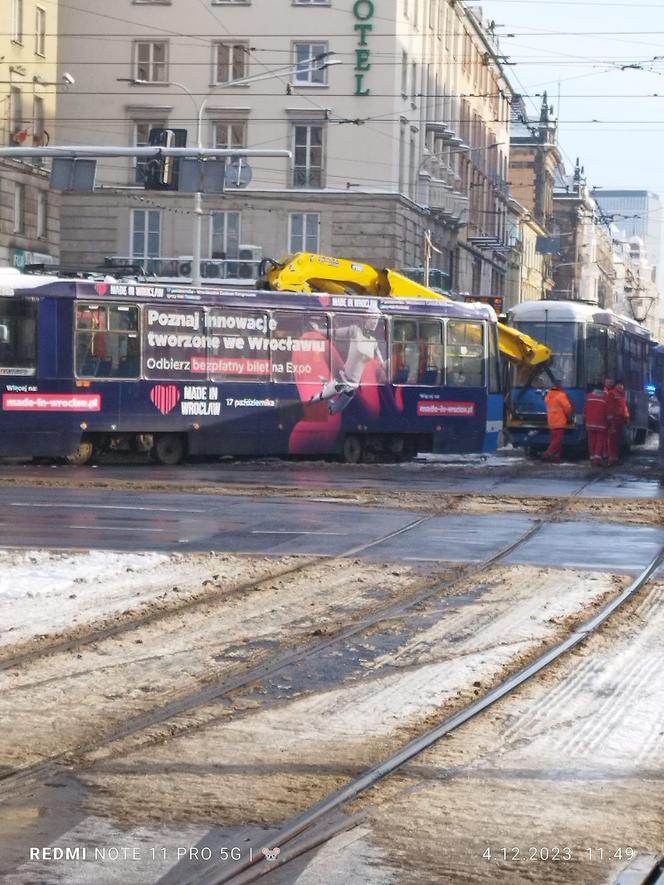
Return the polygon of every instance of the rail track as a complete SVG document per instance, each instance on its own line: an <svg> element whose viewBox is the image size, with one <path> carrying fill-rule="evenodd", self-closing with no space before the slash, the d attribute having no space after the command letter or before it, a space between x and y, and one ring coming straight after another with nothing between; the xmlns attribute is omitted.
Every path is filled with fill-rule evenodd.
<svg viewBox="0 0 664 885"><path fill-rule="evenodd" d="M259 664L245 669L224 679L217 680L154 709L129 718L92 741L77 745L34 764L0 775L0 797L10 795L28 785L53 777L63 768L84 763L85 756L109 747L116 742L163 724L181 715L221 699L237 690L277 674L291 665L314 657L332 646L337 645L389 619L402 615L425 601L453 590L456 585L489 569L536 535L551 520L534 520L532 525L515 539L501 549L482 561L461 566L452 578L433 582L429 579L406 598L379 608L367 616L343 625L332 634L284 651ZM412 529L434 517L425 515L396 531L362 545L357 545L346 551L345 556L352 556ZM169 737L191 732L203 726L187 723L180 729L170 729ZM285 573L300 572L311 565L306 563ZM162 738L156 738L154 742L161 742ZM53 652L44 650L44 654Z"/></svg>
<svg viewBox="0 0 664 885"><path fill-rule="evenodd" d="M84 766L86 756L111 748L113 744L154 728L226 697L239 690L276 675L290 666L315 657L331 647L341 644L389 619L401 616L426 601L450 592L469 578L478 577L531 539L547 525L564 517L566 506L564 502L554 506L545 519L536 518L528 529L495 553L481 561L459 566L452 577L432 582L430 578L420 583L405 598L377 607L369 614L342 625L331 634L287 649L231 675L217 679L150 710L130 717L91 740L82 742L22 768L0 773L0 797L14 794L31 784L52 778L65 768ZM109 638L118 636L209 604L214 599L210 593L171 609L140 615L117 624L105 625L71 639L44 643L39 648L0 660L0 671L25 665L51 655L73 651ZM407 533L434 518L435 513L420 516L401 527L363 544L355 545L325 560L324 565L332 566L338 561L359 555L392 539ZM267 581L298 576L321 564L320 558L316 557L256 580L236 585L234 592L251 591ZM185 722L170 728L168 735L147 736L142 746L162 742L166 739L191 733L208 725ZM581 485L569 498L579 497L598 478L592 478Z"/></svg>
<svg viewBox="0 0 664 885"><path fill-rule="evenodd" d="M286 821L281 828L272 832L259 844L253 844L245 859L231 864L227 862L211 863L194 873L180 877L180 885L245 885L278 870L281 874L284 866L328 841L337 834L360 824L367 812L344 812L344 808L380 781L390 776L438 741L519 688L572 649L585 641L619 608L642 589L664 563L664 545L646 567L629 585L608 602L591 618L519 671L511 675L484 695L432 727L315 804ZM278 861L266 858L263 850L267 846L279 848ZM641 878L641 882L662 881L660 866L656 866L652 877Z"/></svg>

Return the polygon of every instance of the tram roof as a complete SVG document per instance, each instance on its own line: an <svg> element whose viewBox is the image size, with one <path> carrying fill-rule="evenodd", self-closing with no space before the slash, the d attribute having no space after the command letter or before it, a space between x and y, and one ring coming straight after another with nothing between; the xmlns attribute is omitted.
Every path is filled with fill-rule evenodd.
<svg viewBox="0 0 664 885"><path fill-rule="evenodd" d="M216 288L176 286L147 281L67 279L26 275L9 277L6 281L0 273L0 294L10 294L9 289L19 294L91 300L129 300L164 307L196 304L214 306L244 307L253 306L268 309L283 307L306 309L349 311L360 313L374 313L377 309L386 314L421 314L496 321L495 311L487 304L404 297L378 298L370 295L354 294L305 293L251 289L223 290Z"/></svg>
<svg viewBox="0 0 664 885"><path fill-rule="evenodd" d="M570 301L541 300L525 302L515 306L509 310L510 319L516 321L536 322L540 321L590 323L618 327L644 338L650 338L652 334L648 330L630 318L618 314L611 310L602 308L596 305Z"/></svg>

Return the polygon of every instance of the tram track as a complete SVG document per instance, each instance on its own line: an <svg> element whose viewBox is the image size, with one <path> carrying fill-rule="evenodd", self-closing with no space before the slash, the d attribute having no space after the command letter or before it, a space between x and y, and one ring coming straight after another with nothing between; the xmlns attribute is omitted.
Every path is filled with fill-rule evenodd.
<svg viewBox="0 0 664 885"><path fill-rule="evenodd" d="M38 647L9 656L0 655L0 672L10 670L55 654L76 651L110 638L116 638L141 628L154 625L167 619L180 616L220 601L220 593L214 592L201 594L180 604L160 608L154 611L124 618L118 622L79 632L75 637L42 641ZM290 567L261 577L257 580L242 582L227 589L226 593L237 595L253 592L268 582L296 577L315 567L328 566L338 561L356 556L410 531L434 517L428 513L413 520L404 526L363 544L355 545L331 557L308 558Z"/></svg>
<svg viewBox="0 0 664 885"><path fill-rule="evenodd" d="M664 545L634 580L619 593L603 605L600 610L565 637L515 673L511 674L481 697L445 718L348 782L342 788L330 793L308 808L287 820L280 828L269 833L260 844L253 844L240 861L211 863L194 873L180 877L180 885L243 885L257 880L277 870L281 873L285 866L327 842L339 833L356 827L367 817L368 810L343 810L381 781L394 774L437 742L515 691L587 639L609 620L612 614L643 589L664 563ZM265 855L265 845L280 849L269 860Z"/></svg>
<svg viewBox="0 0 664 885"><path fill-rule="evenodd" d="M452 578L432 583L430 579L407 598L380 608L369 615L344 625L332 634L287 650L268 661L250 667L219 681L215 681L149 711L129 718L96 739L67 749L37 763L0 775L0 797L9 795L31 784L55 777L62 769L80 765L86 757L110 747L115 743L166 723L180 716L217 701L236 691L273 676L294 664L316 656L332 646L339 645L384 621L400 616L430 599L453 590L463 581L477 577L508 556L542 530L547 521L536 520L529 528L501 549L482 561L461 566ZM168 738L190 733L197 728L196 724L184 723L181 728L173 727L169 730ZM401 534L433 517L423 517L400 529ZM384 537L361 546L371 547L383 542ZM153 742L160 743L165 739L159 735ZM357 545L352 548L353 555L359 551ZM143 746L152 743L149 738Z"/></svg>
<svg viewBox="0 0 664 885"><path fill-rule="evenodd" d="M469 563L456 568L452 577L439 581L429 579L416 585L406 598L378 607L371 612L314 641L287 648L264 661L208 683L155 708L129 717L91 741L85 741L48 757L37 763L6 772L0 772L0 795L26 784L52 777L60 770L77 765L85 757L109 748L115 743L149 730L224 698L259 681L268 679L289 667L307 660L384 622L401 616L434 597L452 593L463 581L476 578L508 556L540 532L544 526L564 518L566 506L562 501L553 508L546 519L535 519L529 528L492 555L479 562ZM69 641L57 642L1 662L0 669L8 669L30 663L53 654L70 651L153 624L173 615L178 615L197 606L209 605L211 599L197 599L174 610L148 614L119 625L111 625ZM435 513L418 517L399 528L363 544L355 545L323 562L324 566L358 555L422 525L433 518ZM290 579L322 564L317 558L239 586L237 590L251 590L277 578ZM188 722L170 729L167 738L190 733L200 726ZM159 735L153 739L148 738L143 745L163 742L164 737ZM576 497L590 484L586 482L569 497Z"/></svg>

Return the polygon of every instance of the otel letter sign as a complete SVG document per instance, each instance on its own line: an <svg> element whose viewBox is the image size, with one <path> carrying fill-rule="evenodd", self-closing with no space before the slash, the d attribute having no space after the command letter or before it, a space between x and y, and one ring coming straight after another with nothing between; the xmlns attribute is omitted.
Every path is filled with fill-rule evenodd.
<svg viewBox="0 0 664 885"><path fill-rule="evenodd" d="M355 73L356 86L354 95L359 96L370 96L370 89L364 85L365 73L371 69L371 53L367 39L367 35L372 32L373 28L371 21L375 12L374 0L356 0L353 6L353 11L356 21L354 29L359 35L359 45L355 52L356 56Z"/></svg>

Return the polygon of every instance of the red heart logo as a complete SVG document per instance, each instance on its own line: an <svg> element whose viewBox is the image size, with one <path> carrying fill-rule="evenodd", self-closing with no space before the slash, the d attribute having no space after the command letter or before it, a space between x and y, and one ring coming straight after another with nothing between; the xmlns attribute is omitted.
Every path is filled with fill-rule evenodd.
<svg viewBox="0 0 664 885"><path fill-rule="evenodd" d="M150 399L160 412L165 415L171 412L180 400L180 392L176 385L160 385L153 386L150 392Z"/></svg>
<svg viewBox="0 0 664 885"><path fill-rule="evenodd" d="M107 294L110 288L109 283L102 283L98 282L94 284L95 290L99 296L103 296Z"/></svg>

